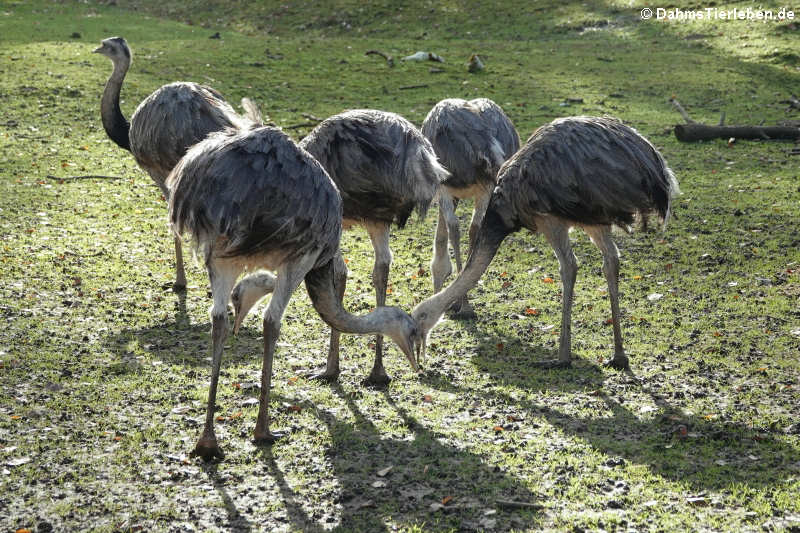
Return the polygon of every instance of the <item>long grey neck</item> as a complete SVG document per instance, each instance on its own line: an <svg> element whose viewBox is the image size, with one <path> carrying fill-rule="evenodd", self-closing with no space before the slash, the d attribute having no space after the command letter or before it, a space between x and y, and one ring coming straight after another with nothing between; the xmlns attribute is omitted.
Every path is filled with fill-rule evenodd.
<svg viewBox="0 0 800 533"><path fill-rule="evenodd" d="M122 84L130 64L130 60L121 60L114 63L114 68L110 77L105 86L101 101L101 115L103 126L109 138L122 148L130 151L130 142L129 135L130 125L127 119L122 114L119 102Z"/></svg>
<svg viewBox="0 0 800 533"><path fill-rule="evenodd" d="M440 292L429 298L432 316L441 316L451 305L465 296L469 290L473 288L487 269L505 237L515 230L505 226L500 217L492 211L488 211L476 237L475 244L471 251L464 269L452 283Z"/></svg>
<svg viewBox="0 0 800 533"><path fill-rule="evenodd" d="M311 270L305 277L306 287L314 307L327 324L340 332L361 334L376 333L386 333L388 323L395 318L395 309L380 307L364 315L352 315L344 309L341 300L337 297L334 282L334 264L337 259L333 259L327 265Z"/></svg>

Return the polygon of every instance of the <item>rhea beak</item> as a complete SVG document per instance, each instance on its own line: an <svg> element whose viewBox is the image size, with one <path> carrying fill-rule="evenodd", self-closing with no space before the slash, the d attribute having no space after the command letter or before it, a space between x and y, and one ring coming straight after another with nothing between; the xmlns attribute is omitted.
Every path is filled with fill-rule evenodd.
<svg viewBox="0 0 800 533"><path fill-rule="evenodd" d="M423 335L422 337L416 340L415 345L416 353L416 357L417 361L421 364L426 355L426 336Z"/></svg>
<svg viewBox="0 0 800 533"><path fill-rule="evenodd" d="M103 46L102 45L96 48L91 52L95 53L99 53L103 50Z"/></svg>
<svg viewBox="0 0 800 533"><path fill-rule="evenodd" d="M239 330L243 321L245 317L245 313L242 313L240 309L239 300L234 300L233 304L234 310L234 317L233 334L238 335Z"/></svg>

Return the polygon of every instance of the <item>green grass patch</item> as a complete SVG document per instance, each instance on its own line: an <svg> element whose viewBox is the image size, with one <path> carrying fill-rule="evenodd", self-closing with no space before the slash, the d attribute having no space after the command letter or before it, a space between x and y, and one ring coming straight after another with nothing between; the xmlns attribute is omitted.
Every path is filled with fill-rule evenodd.
<svg viewBox="0 0 800 533"><path fill-rule="evenodd" d="M796 22L641 20L642 2L529 3L398 2L129 2L123 3L0 1L0 317L0 527L5 530L183 530L366 531L796 530L800 525L800 236L800 173L789 143L741 141L679 144L670 127L681 120L668 101L674 95L696 120L715 124L724 110L729 124L771 124L800 118L785 102L800 83ZM600 255L579 230L572 235L580 264L573 315L574 369L548 372L533 370L531 362L555 356L561 304L557 262L544 240L523 231L508 238L472 296L478 319L471 322L446 321L433 333L425 377L411 376L400 352L390 344L387 367L394 380L385 392L360 385L372 362L371 338L344 336L341 383L322 385L303 376L326 360L328 333L302 290L297 291L284 320L273 380L273 426L290 434L269 449L252 445L261 345L258 317L249 316L240 335L227 341L218 397L218 434L228 457L210 466L187 458L201 429L209 370L208 283L203 269L189 260L187 295L172 294L173 254L162 198L131 157L107 139L99 120L99 98L112 65L90 50L112 34L127 38L135 58L122 92L125 115L161 84L180 79L206 83L221 91L235 106L243 95L254 98L271 120L298 139L310 130L308 113L321 118L351 107L395 111L417 123L444 97L490 97L504 107L523 138L555 116L612 114L634 126L658 146L676 172L683 190L667 231L619 235L623 332L635 377L599 368L613 347ZM393 232L390 304L409 309L433 290L429 272L435 216ZM374 305L371 246L365 232L346 232L341 245L351 269L345 304L359 314ZM444 56L443 64L399 61L420 49ZM470 75L465 63L472 53L481 54L487 69ZM395 57L395 67L366 51L376 49ZM86 174L108 175L109 179L58 180ZM705 8L680 1L673 8Z"/></svg>

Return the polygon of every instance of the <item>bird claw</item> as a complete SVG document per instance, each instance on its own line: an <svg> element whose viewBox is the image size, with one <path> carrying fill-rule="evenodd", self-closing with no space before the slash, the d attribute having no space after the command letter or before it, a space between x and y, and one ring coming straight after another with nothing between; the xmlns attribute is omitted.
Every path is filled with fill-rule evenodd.
<svg viewBox="0 0 800 533"><path fill-rule="evenodd" d="M339 372L328 372L326 368L325 370L313 371L306 375L308 379L327 382L328 383L333 383L338 382Z"/></svg>
<svg viewBox="0 0 800 533"><path fill-rule="evenodd" d="M173 292L177 293L181 293L186 292L186 283L180 283L176 282L171 285Z"/></svg>
<svg viewBox="0 0 800 533"><path fill-rule="evenodd" d="M362 383L365 385L375 387L384 387L388 386L392 379L382 368L379 372L374 369L373 370L368 377L364 379Z"/></svg>
<svg viewBox="0 0 800 533"><path fill-rule="evenodd" d="M626 370L630 370L629 361L628 356L619 353L614 355L614 357L603 365L605 367L614 369L620 371Z"/></svg>
<svg viewBox="0 0 800 533"><path fill-rule="evenodd" d="M447 311L448 316L453 319L466 320L473 320L477 318L477 316L471 304L466 299L464 300L455 302Z"/></svg>
<svg viewBox="0 0 800 533"><path fill-rule="evenodd" d="M551 360L547 360L533 363L534 367L545 369L564 369L572 367L571 361L567 359L568 360L556 359Z"/></svg>
<svg viewBox="0 0 800 533"><path fill-rule="evenodd" d="M215 438L201 438L197 443L194 449L190 453L190 457L201 457L205 462L209 462L215 459L224 459L224 455Z"/></svg>
<svg viewBox="0 0 800 533"><path fill-rule="evenodd" d="M285 432L272 432L268 430L266 431L256 431L254 437L254 443L257 445L266 445L268 446L274 444L276 441L285 436Z"/></svg>

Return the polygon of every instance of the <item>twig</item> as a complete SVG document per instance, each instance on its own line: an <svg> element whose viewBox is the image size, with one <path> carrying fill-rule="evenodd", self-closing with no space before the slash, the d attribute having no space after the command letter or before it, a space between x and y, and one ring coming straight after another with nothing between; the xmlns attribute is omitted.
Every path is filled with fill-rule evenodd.
<svg viewBox="0 0 800 533"><path fill-rule="evenodd" d="M724 126L725 119L726 115L725 111L722 111L719 122L718 126Z"/></svg>
<svg viewBox="0 0 800 533"><path fill-rule="evenodd" d="M98 175L95 174L63 177L47 174L49 175L44 176L49 179L64 181L86 179L109 179L113 180L120 179L126 179L122 176L118 176Z"/></svg>
<svg viewBox="0 0 800 533"><path fill-rule="evenodd" d="M394 62L393 57L383 52L376 50L369 50L365 52L365 55L378 55L382 57L386 60L387 64L390 68L394 66Z"/></svg>
<svg viewBox="0 0 800 533"><path fill-rule="evenodd" d="M426 88L430 86L427 84L419 84L417 85L411 85L403 86L399 87L399 90L407 90L411 89Z"/></svg>
<svg viewBox="0 0 800 533"><path fill-rule="evenodd" d="M494 502L500 507L508 509L533 509L537 510L544 509L543 505L532 503L519 501L505 500L499 499Z"/></svg>
<svg viewBox="0 0 800 533"><path fill-rule="evenodd" d="M91 254L80 254L73 252L69 251L65 251L64 250L63 255L70 255L72 256L85 258L92 257L96 257L101 255L104 254L104 250L101 249L95 253Z"/></svg>
<svg viewBox="0 0 800 533"><path fill-rule="evenodd" d="M324 119L322 119L310 113L305 113L305 112L300 115L312 121L320 122Z"/></svg>
<svg viewBox="0 0 800 533"><path fill-rule="evenodd" d="M674 98L670 98L670 101L679 113L683 117L687 124L694 124L697 122L690 118L688 114L678 101Z"/></svg>

